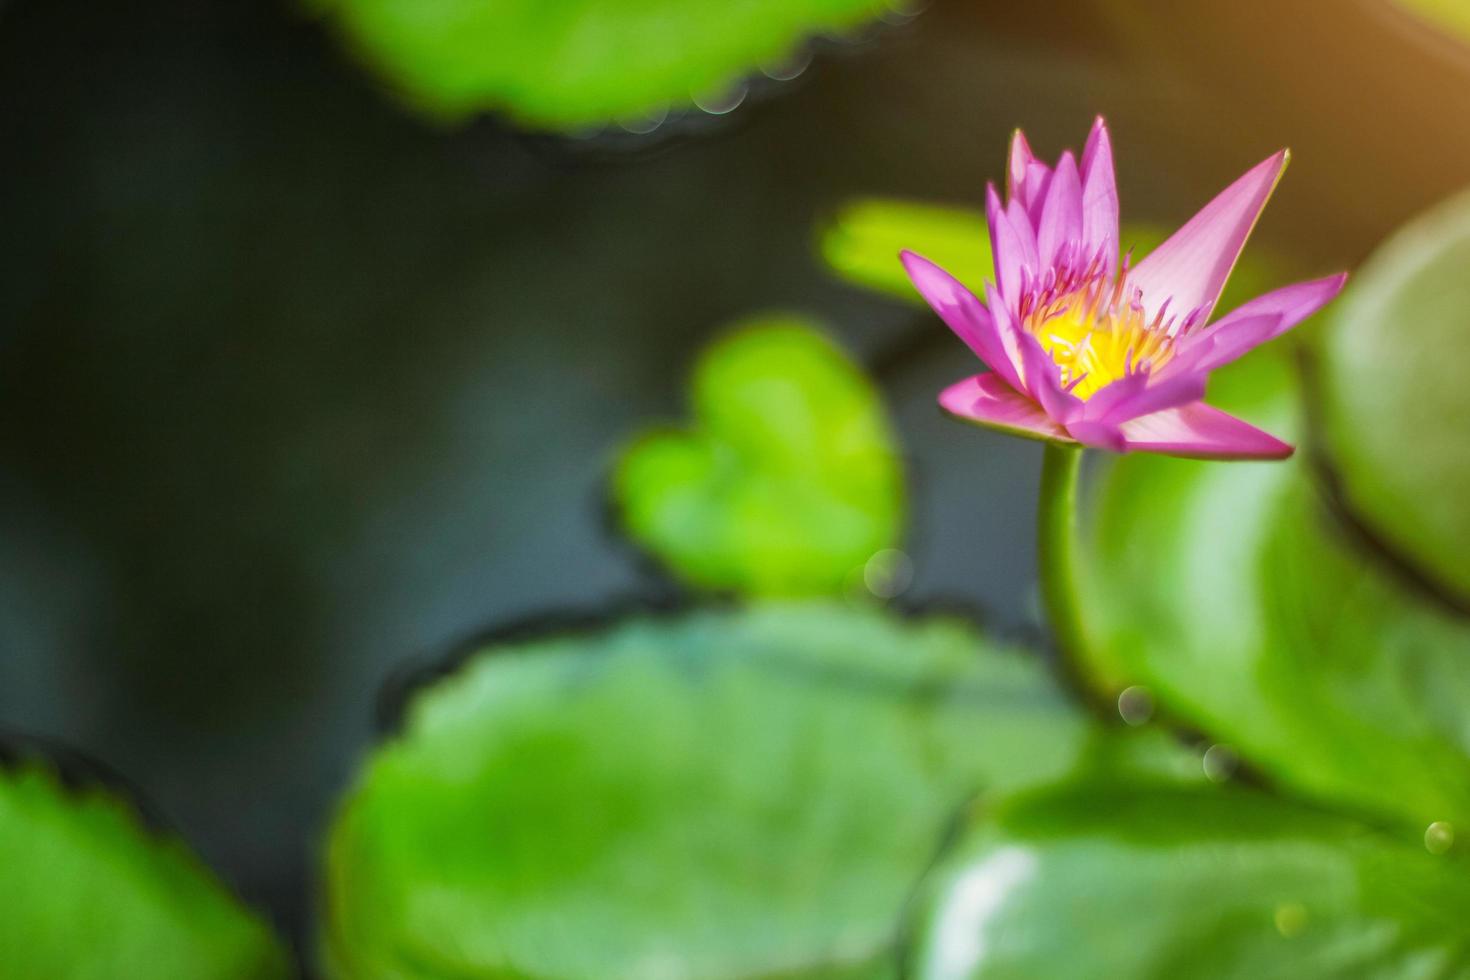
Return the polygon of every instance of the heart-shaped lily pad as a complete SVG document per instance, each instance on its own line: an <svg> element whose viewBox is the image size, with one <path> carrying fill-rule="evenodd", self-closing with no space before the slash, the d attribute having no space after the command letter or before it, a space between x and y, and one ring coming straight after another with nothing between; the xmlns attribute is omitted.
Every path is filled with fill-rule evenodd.
<svg viewBox="0 0 1470 980"><path fill-rule="evenodd" d="M1239 788L1117 777L1062 783L988 808L930 880L917 919L908 976L921 980L1068 980L1103 977L1155 980L1235 978L1367 977L1397 980L1470 976L1463 952L1470 943L1470 879L1461 860L1383 836L1355 822Z"/></svg>
<svg viewBox="0 0 1470 980"><path fill-rule="evenodd" d="M860 370L837 347L804 321L790 317L768 317L745 325L707 349L695 369L692 384L693 429L661 429L640 437L625 450L615 469L612 490L617 509L628 534L687 582L704 588L762 595L836 594L877 552L894 546L903 519L903 475L891 429L876 391Z"/></svg>
<svg viewBox="0 0 1470 980"><path fill-rule="evenodd" d="M1447 201L1395 233L1355 275L1320 340L1320 431L1329 462L1339 476L1346 503L1385 544L1470 607L1470 389L1464 368L1470 349L1470 193Z"/></svg>
<svg viewBox="0 0 1470 980"><path fill-rule="evenodd" d="M261 921L241 907L182 845L147 832L125 803L99 789L65 789L44 763L25 762L0 768L0 974L2 980L116 980L135 977L153 980L274 980L292 975L283 949Z"/></svg>
<svg viewBox="0 0 1470 980"><path fill-rule="evenodd" d="M902 620L876 609L836 603L759 605L750 610L628 620L604 630L489 647L410 701L402 731L376 751L336 820L329 839L327 947L337 978L394 980L737 978L891 978L900 912L964 801L1055 777L1073 765L1092 731L1052 688L1038 662L987 643L958 620Z"/></svg>
<svg viewBox="0 0 1470 980"><path fill-rule="evenodd" d="M1282 464L1220 464L1139 455L1114 459L1102 484L1084 565L1088 652L1093 675L1112 692L1140 684L1169 712L1226 743L1282 785L1399 822L1405 836L1417 838L1435 820L1470 828L1470 623L1414 590L1346 536L1321 499L1311 468L1300 456ZM1267 348L1224 371L1212 382L1211 401L1279 433L1300 432L1299 389L1288 352Z"/></svg>
<svg viewBox="0 0 1470 980"><path fill-rule="evenodd" d="M566 128L640 118L705 99L720 101L749 74L764 66L780 77L795 46L811 34L846 31L896 7L882 0L748 0L737 7L711 0L439 0L308 0L309 5L331 16L351 44L413 103L438 116L457 117L485 110L503 111L535 127Z"/></svg>

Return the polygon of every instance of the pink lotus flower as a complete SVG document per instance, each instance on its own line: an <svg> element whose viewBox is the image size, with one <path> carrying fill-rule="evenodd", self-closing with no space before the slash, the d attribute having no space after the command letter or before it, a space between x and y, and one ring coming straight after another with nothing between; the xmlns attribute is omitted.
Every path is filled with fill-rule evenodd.
<svg viewBox="0 0 1470 980"><path fill-rule="evenodd" d="M1055 443L1206 458L1256 459L1289 457L1292 446L1202 402L1210 372L1287 331L1333 298L1345 284L1346 273L1285 287L1260 296L1210 324L1211 313L1249 234L1289 159L1283 150L1248 171L1136 266L1119 259L1119 212L1109 132L1099 117L1089 135L1080 165L1069 150L1052 169L1036 159L1019 130L1013 139L1004 207L992 183L986 192L996 282L985 284L985 303L937 265L911 252L901 253L908 275L928 303L990 369L944 389L938 401L947 412L963 420Z"/></svg>

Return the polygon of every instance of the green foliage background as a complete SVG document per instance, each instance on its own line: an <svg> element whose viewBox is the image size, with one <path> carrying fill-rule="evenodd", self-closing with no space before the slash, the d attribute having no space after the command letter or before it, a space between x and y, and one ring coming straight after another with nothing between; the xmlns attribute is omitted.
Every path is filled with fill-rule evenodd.
<svg viewBox="0 0 1470 980"><path fill-rule="evenodd" d="M435 115L451 118L486 110L501 110L532 126L567 129L619 120L636 121L704 97L717 101L762 65L779 70L802 40L818 32L848 30L892 8L880 0L740 0L734 4L693 0L575 0L550 3L531 0L312 0L311 7L331 18L347 40L410 102Z"/></svg>
<svg viewBox="0 0 1470 980"><path fill-rule="evenodd" d="M292 975L284 949L259 918L243 909L181 844L148 831L128 805L99 788L65 789L47 765L39 762L22 762L0 769L0 974L6 980L118 980L127 976L163 980L280 980Z"/></svg>

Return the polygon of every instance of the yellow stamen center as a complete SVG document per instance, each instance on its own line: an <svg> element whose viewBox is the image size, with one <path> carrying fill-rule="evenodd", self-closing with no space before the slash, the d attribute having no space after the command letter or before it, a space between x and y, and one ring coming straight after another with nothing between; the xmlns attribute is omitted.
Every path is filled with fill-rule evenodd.
<svg viewBox="0 0 1470 980"><path fill-rule="evenodd" d="M1024 318L1025 328L1035 336L1060 370L1062 385L1083 401L1108 384L1140 369L1155 370L1170 360L1174 352L1174 339L1169 329L1159 322L1149 323L1143 310L1127 302L1103 304L1094 290L1081 289L1029 313Z"/></svg>

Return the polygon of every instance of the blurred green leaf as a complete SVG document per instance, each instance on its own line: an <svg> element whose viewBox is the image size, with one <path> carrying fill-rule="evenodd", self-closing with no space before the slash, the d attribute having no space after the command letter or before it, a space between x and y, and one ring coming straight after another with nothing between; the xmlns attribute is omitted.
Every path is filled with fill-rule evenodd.
<svg viewBox="0 0 1470 980"><path fill-rule="evenodd" d="M810 34L845 31L894 8L882 0L750 0L734 6L707 0L451 0L307 0L310 5L333 17L347 40L411 102L432 114L453 118L488 110L504 111L524 123L555 129L641 118L705 98L717 101L761 66L778 67Z"/></svg>
<svg viewBox="0 0 1470 980"><path fill-rule="evenodd" d="M1055 777L1073 763L1091 730L1049 686L1039 663L983 642L969 627L952 620L903 621L876 610L835 604L763 605L747 610L628 621L601 632L488 648L411 702L403 731L376 752L332 829L329 848L327 949L340 979L536 978L874 978L892 975L892 942L902 906L961 803L979 791L996 792Z"/></svg>
<svg viewBox="0 0 1470 980"><path fill-rule="evenodd" d="M985 214L979 210L885 198L864 198L849 203L821 228L818 235L821 254L833 272L847 281L923 306L923 302L908 280L898 256L905 248L938 263L983 299L983 282L993 279L993 263ZM1261 292L1286 271L1281 263L1246 254L1232 276L1219 309L1226 311ZM1122 228L1123 248L1132 252L1135 263L1165 240L1169 232L1161 226L1139 223Z"/></svg>
<svg viewBox="0 0 1470 980"><path fill-rule="evenodd" d="M140 826L135 814L122 802L97 789L67 790L43 765L28 762L0 769L0 978L7 980L116 980L133 977L154 980L266 980L292 975L285 953L262 922L239 905L179 842L158 839Z"/></svg>
<svg viewBox="0 0 1470 980"><path fill-rule="evenodd" d="M769 317L751 322L708 348L694 370L691 399L696 422L690 430L654 430L626 448L614 471L612 491L622 522L631 536L692 585L759 595L838 594L873 555L897 542L903 518L903 475L893 436L878 395L861 371L828 340L799 319Z"/></svg>
<svg viewBox="0 0 1470 980"><path fill-rule="evenodd" d="M1168 712L1233 747L1267 774L1299 790L1405 821L1412 836L1437 819L1470 828L1470 626L1407 588L1346 541L1317 496L1309 466L1299 460L1275 464L1205 463L1152 456L1129 456L1109 463L1089 541L1085 596L1092 667L1102 686L1114 690L1141 684ZM1210 401L1284 436L1300 430L1295 373L1285 352L1273 346L1235 365L1212 382Z"/></svg>
<svg viewBox="0 0 1470 980"><path fill-rule="evenodd" d="M922 301L910 283L897 256L904 249L914 251L944 267L982 297L982 282L993 277L993 262L984 212L894 199L859 199L845 206L820 232L819 243L824 259L837 274L848 281L922 305Z"/></svg>
<svg viewBox="0 0 1470 980"><path fill-rule="evenodd" d="M1331 328L1321 334L1320 413L1324 445L1350 507L1383 540L1415 566L1470 603L1470 389L1465 371L1470 345L1470 193L1449 200L1401 229L1361 268L1334 312Z"/></svg>
<svg viewBox="0 0 1470 980"><path fill-rule="evenodd" d="M923 980L1018 980L1111 977L1147 980L1328 977L1441 978L1470 976L1470 922L1462 913L1470 903L1470 880L1459 860L1386 839L1355 823L1238 788L1168 783L1133 777L1070 783L1028 793L986 810L925 886L912 947L910 975Z"/></svg>

